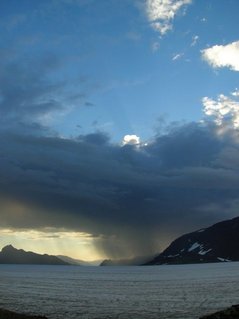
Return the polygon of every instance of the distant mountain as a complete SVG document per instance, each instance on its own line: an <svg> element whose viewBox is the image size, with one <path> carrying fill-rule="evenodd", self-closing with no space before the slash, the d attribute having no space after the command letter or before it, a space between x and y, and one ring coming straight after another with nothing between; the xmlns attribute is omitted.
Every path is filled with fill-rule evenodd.
<svg viewBox="0 0 239 319"><path fill-rule="evenodd" d="M102 261L103 260L90 261L90 262L77 259L72 258L67 256L61 255L57 255L58 258L72 265L87 266L98 266Z"/></svg>
<svg viewBox="0 0 239 319"><path fill-rule="evenodd" d="M171 243L172 244L160 254L149 262L145 263L145 265L175 264L199 263L216 262L239 261L239 217L233 219L224 221L207 228L198 230L180 237Z"/></svg>
<svg viewBox="0 0 239 319"><path fill-rule="evenodd" d="M10 245L4 247L0 253L0 264L26 264L57 265L68 265L70 264L66 262L58 258L58 257L45 254L43 255L31 252L27 252L21 249L19 250Z"/></svg>
<svg viewBox="0 0 239 319"><path fill-rule="evenodd" d="M67 256L61 255L57 255L56 257L63 261L68 263L72 265L77 265L81 266L83 261L72 258Z"/></svg>
<svg viewBox="0 0 239 319"><path fill-rule="evenodd" d="M115 259L117 260L108 259L104 260L100 265L101 266L134 266L141 265L150 261L151 259L152 261L153 256L139 256L131 259Z"/></svg>

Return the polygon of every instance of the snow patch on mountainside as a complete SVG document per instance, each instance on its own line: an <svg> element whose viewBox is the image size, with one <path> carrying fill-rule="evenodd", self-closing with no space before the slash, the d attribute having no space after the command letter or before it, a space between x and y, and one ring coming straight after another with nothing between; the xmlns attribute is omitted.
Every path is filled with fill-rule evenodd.
<svg viewBox="0 0 239 319"><path fill-rule="evenodd" d="M190 252L198 248L199 246L201 249L201 245L197 242L196 242L193 244L192 245L188 250L188 252Z"/></svg>
<svg viewBox="0 0 239 319"><path fill-rule="evenodd" d="M199 251L198 254L202 255L206 255L208 252L212 251L212 249L204 250L203 249Z"/></svg>
<svg viewBox="0 0 239 319"><path fill-rule="evenodd" d="M219 257L217 257L218 260L224 262L230 262L231 260Z"/></svg>
<svg viewBox="0 0 239 319"><path fill-rule="evenodd" d="M198 254L203 255L205 255L213 249L209 249L205 250L204 247L204 245L202 244L197 243L199 242L195 242L195 243L191 245L191 246L188 250L188 252L191 252L199 248L201 250L198 253Z"/></svg>

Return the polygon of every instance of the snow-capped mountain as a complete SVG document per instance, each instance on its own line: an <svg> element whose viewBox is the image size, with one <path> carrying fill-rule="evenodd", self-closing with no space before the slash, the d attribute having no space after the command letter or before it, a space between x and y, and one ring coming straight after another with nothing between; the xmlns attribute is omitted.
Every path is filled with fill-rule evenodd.
<svg viewBox="0 0 239 319"><path fill-rule="evenodd" d="M174 264L199 263L216 262L239 261L239 217L232 219L217 223L210 227L203 229L201 229L191 233L183 235L171 243L169 247L167 248L160 254L148 263L145 265Z"/></svg>

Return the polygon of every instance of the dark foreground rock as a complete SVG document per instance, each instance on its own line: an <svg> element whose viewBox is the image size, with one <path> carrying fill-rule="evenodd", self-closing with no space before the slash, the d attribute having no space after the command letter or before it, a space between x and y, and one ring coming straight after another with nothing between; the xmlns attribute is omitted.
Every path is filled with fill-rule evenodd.
<svg viewBox="0 0 239 319"><path fill-rule="evenodd" d="M204 316L199 319L237 319L235 318L239 319L239 305L233 305L232 307L228 308L225 310L220 311L213 314Z"/></svg>
<svg viewBox="0 0 239 319"><path fill-rule="evenodd" d="M35 316L20 314L10 311L2 309L0 309L0 319L47 319L47 317L43 316Z"/></svg>

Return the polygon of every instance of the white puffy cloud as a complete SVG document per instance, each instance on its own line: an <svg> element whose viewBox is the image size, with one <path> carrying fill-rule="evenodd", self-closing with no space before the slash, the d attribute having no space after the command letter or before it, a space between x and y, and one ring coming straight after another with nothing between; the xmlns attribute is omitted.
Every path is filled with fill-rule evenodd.
<svg viewBox="0 0 239 319"><path fill-rule="evenodd" d="M172 28L172 21L177 13L184 5L188 5L193 1L191 0L146 0L146 12L148 19L151 24L152 27L162 35L163 35Z"/></svg>
<svg viewBox="0 0 239 319"><path fill-rule="evenodd" d="M136 135L125 135L122 142L123 145L129 144L130 145L139 145L140 143L140 137L139 137Z"/></svg>
<svg viewBox="0 0 239 319"><path fill-rule="evenodd" d="M215 123L219 126L225 125L225 124L237 129L239 128L239 101L238 97L239 97L238 91L236 91L232 93L233 97L228 97L222 94L220 94L216 100L212 99L208 97L204 97L202 100L204 109L204 113L208 116L214 117L213 118Z"/></svg>
<svg viewBox="0 0 239 319"><path fill-rule="evenodd" d="M222 45L218 45L212 46L212 47L201 51L202 55L202 58L206 61L214 68L228 67L232 70L237 71L239 71L239 41L236 41L231 43L224 46Z"/></svg>

